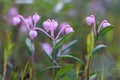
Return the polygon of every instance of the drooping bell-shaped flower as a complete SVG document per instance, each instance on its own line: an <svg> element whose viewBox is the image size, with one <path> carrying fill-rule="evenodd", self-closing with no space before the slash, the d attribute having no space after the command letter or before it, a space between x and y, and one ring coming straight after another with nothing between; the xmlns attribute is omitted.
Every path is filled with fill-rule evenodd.
<svg viewBox="0 0 120 80"><path fill-rule="evenodd" d="M46 31L56 30L54 29L56 29L58 25L57 21L53 20L55 19L51 20L49 19L45 21L44 20L43 25Z"/></svg>
<svg viewBox="0 0 120 80"><path fill-rule="evenodd" d="M37 12L33 15L32 19L33 18L34 23L37 23L39 21L40 17Z"/></svg>
<svg viewBox="0 0 120 80"><path fill-rule="evenodd" d="M104 20L104 23L102 24L102 28L104 28L111 25L107 20Z"/></svg>
<svg viewBox="0 0 120 80"><path fill-rule="evenodd" d="M73 29L70 25L64 25L66 26L65 31L66 34L68 34L75 31Z"/></svg>
<svg viewBox="0 0 120 80"><path fill-rule="evenodd" d="M21 21L22 20L18 17L14 17L13 19L13 23L14 25L18 25Z"/></svg>
<svg viewBox="0 0 120 80"><path fill-rule="evenodd" d="M32 17L30 15L29 17L25 19L26 24L30 26L33 26Z"/></svg>
<svg viewBox="0 0 120 80"><path fill-rule="evenodd" d="M49 19L43 22L44 29L48 32L49 30L51 35L53 38L54 36L54 31L57 27L58 25L57 20L56 22L53 18L52 20Z"/></svg>
<svg viewBox="0 0 120 80"><path fill-rule="evenodd" d="M37 37L37 31L33 30L32 29L29 33L30 38L33 39L36 37Z"/></svg>
<svg viewBox="0 0 120 80"><path fill-rule="evenodd" d="M93 24L94 22L95 24L95 19L94 15L90 15L89 17L86 17L86 22L88 26L89 24L89 26Z"/></svg>
<svg viewBox="0 0 120 80"><path fill-rule="evenodd" d="M103 20L98 28L98 32L97 30L98 34L102 29L111 25L107 20Z"/></svg>

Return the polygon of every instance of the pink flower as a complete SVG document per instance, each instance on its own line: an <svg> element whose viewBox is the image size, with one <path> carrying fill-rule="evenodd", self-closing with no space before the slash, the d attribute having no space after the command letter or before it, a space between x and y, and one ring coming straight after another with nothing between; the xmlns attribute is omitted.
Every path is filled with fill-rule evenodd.
<svg viewBox="0 0 120 80"><path fill-rule="evenodd" d="M17 16L18 15L18 11L16 7L14 6L10 7L10 8L5 16L3 16L3 17L6 22L7 23L11 25L14 25L13 21L13 17Z"/></svg>
<svg viewBox="0 0 120 80"><path fill-rule="evenodd" d="M68 34L75 31L73 29L70 25L64 25L66 26L65 31L66 34Z"/></svg>
<svg viewBox="0 0 120 80"><path fill-rule="evenodd" d="M39 21L40 17L38 14L39 13L35 13L32 18L33 18L34 23L37 23Z"/></svg>
<svg viewBox="0 0 120 80"><path fill-rule="evenodd" d="M96 27L96 23L95 16L94 15L90 15L90 16L86 18L86 21L87 25L91 26L92 24L93 26L95 37L97 34Z"/></svg>
<svg viewBox="0 0 120 80"><path fill-rule="evenodd" d="M24 33L24 35L29 31L25 24L22 22L20 26L20 31L23 36Z"/></svg>
<svg viewBox="0 0 120 80"><path fill-rule="evenodd" d="M33 27L32 17L30 15L29 17L25 19L26 24L30 25L29 26L29 27Z"/></svg>
<svg viewBox="0 0 120 80"><path fill-rule="evenodd" d="M14 17L13 20L13 24L16 25L20 23L21 21L22 20L18 17Z"/></svg>
<svg viewBox="0 0 120 80"><path fill-rule="evenodd" d="M94 15L90 15L90 16L86 18L86 22L88 26L89 24L89 26L93 24L94 22L95 24L95 19Z"/></svg>
<svg viewBox="0 0 120 80"><path fill-rule="evenodd" d="M57 21L53 20L55 19L51 20L49 19L45 21L44 20L43 25L46 31L56 30L54 29L56 29L58 25Z"/></svg>
<svg viewBox="0 0 120 80"><path fill-rule="evenodd" d="M52 20L49 19L45 21L44 20L43 25L44 27L47 32L50 31L52 37L54 37L54 31L57 27L58 25L57 20L56 22L53 18Z"/></svg>
<svg viewBox="0 0 120 80"><path fill-rule="evenodd" d="M44 53L48 53L46 54L51 55L53 50L53 48L49 43L45 42L46 43L41 44L42 49L46 52Z"/></svg>
<svg viewBox="0 0 120 80"><path fill-rule="evenodd" d="M33 30L32 29L29 33L30 38L33 39L36 37L37 37L37 31Z"/></svg>
<svg viewBox="0 0 120 80"><path fill-rule="evenodd" d="M68 23L64 22L60 24L59 29L60 30L55 39L58 39L61 34L63 35L68 34L75 31L73 29Z"/></svg>
<svg viewBox="0 0 120 80"><path fill-rule="evenodd" d="M104 28L111 25L107 20L104 20L104 23L102 24L102 28Z"/></svg>
<svg viewBox="0 0 120 80"><path fill-rule="evenodd" d="M98 28L98 32L97 30L98 34L102 29L103 28L107 27L111 25L107 20L103 20Z"/></svg>
<svg viewBox="0 0 120 80"><path fill-rule="evenodd" d="M60 30L64 29L66 26L66 25L70 25L66 22L62 22L61 24L60 22L59 29ZM65 30L63 30L62 33L63 34L65 34Z"/></svg>
<svg viewBox="0 0 120 80"><path fill-rule="evenodd" d="M13 17L17 15L18 15L18 11L16 7L14 6L13 6L9 9L8 14L8 15Z"/></svg>
<svg viewBox="0 0 120 80"><path fill-rule="evenodd" d="M42 43L41 45L42 49L46 52L44 53L47 53L47 55L52 55L53 49L53 48L49 43L45 42L46 43ZM63 45L61 49L58 51L57 56L65 55L70 53L70 49L65 50L62 54L62 50L67 46L65 45Z"/></svg>

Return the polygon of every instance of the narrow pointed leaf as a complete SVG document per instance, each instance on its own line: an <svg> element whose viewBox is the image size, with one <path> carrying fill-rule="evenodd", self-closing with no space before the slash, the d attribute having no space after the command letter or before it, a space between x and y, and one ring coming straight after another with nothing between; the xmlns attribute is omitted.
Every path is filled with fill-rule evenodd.
<svg viewBox="0 0 120 80"><path fill-rule="evenodd" d="M54 69L58 69L62 67L60 66L52 66L48 67L44 69L39 72L38 72L36 76L38 76L43 72L50 70L54 68Z"/></svg>
<svg viewBox="0 0 120 80"><path fill-rule="evenodd" d="M52 58L55 59L56 59L58 53L62 46L64 42L68 40L73 34L73 32L71 33L66 35L55 45L55 49L52 54Z"/></svg>
<svg viewBox="0 0 120 80"><path fill-rule="evenodd" d="M71 55L62 55L58 57L63 58L71 58L79 62L83 65L86 65L83 61L76 57Z"/></svg>
<svg viewBox="0 0 120 80"><path fill-rule="evenodd" d="M95 53L101 49L106 48L108 47L105 45L99 45L97 46L93 49L92 55L93 54L94 56Z"/></svg>
<svg viewBox="0 0 120 80"><path fill-rule="evenodd" d="M73 35L73 31L72 33L66 35L56 44L55 48L57 48L66 41Z"/></svg>
<svg viewBox="0 0 120 80"><path fill-rule="evenodd" d="M31 42L30 38L26 38L25 43L29 52L30 55L33 55L35 50L34 48L34 44Z"/></svg>
<svg viewBox="0 0 120 80"><path fill-rule="evenodd" d="M63 50L62 52L64 52L65 51L77 42L77 40L74 40L72 41L67 45L66 46Z"/></svg>
<svg viewBox="0 0 120 80"><path fill-rule="evenodd" d="M90 76L90 80L95 80L97 75L96 72L95 74L93 74Z"/></svg>
<svg viewBox="0 0 120 80"><path fill-rule="evenodd" d="M57 72L55 79L56 80L58 80L61 76L65 74L74 67L72 66L74 65L67 65L63 67Z"/></svg>
<svg viewBox="0 0 120 80"><path fill-rule="evenodd" d="M63 44L60 44L54 51L53 49L52 58L55 59L56 59L57 56L59 51L61 48Z"/></svg>
<svg viewBox="0 0 120 80"><path fill-rule="evenodd" d="M53 58L55 57L51 57L53 56L49 54L44 51L44 53L48 56L50 60L54 62L55 65L58 65L57 61Z"/></svg>

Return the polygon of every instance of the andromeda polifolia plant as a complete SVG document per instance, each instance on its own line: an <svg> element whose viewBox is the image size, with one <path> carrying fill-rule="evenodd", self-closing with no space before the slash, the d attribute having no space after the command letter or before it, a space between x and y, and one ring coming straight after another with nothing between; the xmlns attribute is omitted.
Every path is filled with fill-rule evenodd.
<svg viewBox="0 0 120 80"><path fill-rule="evenodd" d="M107 32L113 28L113 27L107 20L103 20L100 24L99 26L96 22L95 16L93 15L91 15L87 17L86 20L86 24L90 26L92 26L91 29L90 33L88 34L87 41L87 51L86 60L86 64L87 64L85 69L85 73L87 76L87 80L90 80L90 66L92 62L91 63L91 58L95 56L93 55L99 50L102 48L106 48L106 45L102 44L97 44L97 40L98 42ZM100 74L103 76L101 76L101 80L104 80L103 75L104 74Z"/></svg>
<svg viewBox="0 0 120 80"><path fill-rule="evenodd" d="M37 14L39 13L36 13L32 16L27 17L29 18L25 18L21 15L17 15L17 16L13 18L13 23L16 25L20 24L21 22L25 22L24 23L28 29L29 31L29 36L31 40L31 42L36 38L38 34L37 31L41 31L42 32L50 38L52 43L52 48L49 44L45 43L47 44L42 44L42 48L45 49L47 49L47 51L45 51L48 55L48 56L52 61L52 73L53 77L52 75L52 80L54 80L55 75L54 70L54 65L59 67L59 65L57 61L56 60L58 56L58 55L64 57L68 57L75 58L72 56L65 56L59 55L65 53L66 50L76 42L76 40L73 41L69 44L63 49L62 49L64 45L63 45L65 41L67 41L72 35L74 31L72 27L68 24L63 25L61 28L58 28L59 26L57 21L53 19L47 19L47 20L42 23L44 24L42 24L44 29L41 28L36 26L36 25L38 22L40 18L41 17ZM33 56L34 52L33 46L32 48L33 43L31 43L31 47L30 49L32 50L30 50L32 54L31 55L30 62L32 62L31 64L33 65L34 60ZM78 59L74 58L79 61L83 64L85 64L82 61L77 58ZM59 32L55 33L57 29L57 31ZM64 34L64 35L61 34L65 33ZM67 54L69 54L68 52ZM58 35L55 35L56 34ZM49 55L50 54L52 55Z"/></svg>

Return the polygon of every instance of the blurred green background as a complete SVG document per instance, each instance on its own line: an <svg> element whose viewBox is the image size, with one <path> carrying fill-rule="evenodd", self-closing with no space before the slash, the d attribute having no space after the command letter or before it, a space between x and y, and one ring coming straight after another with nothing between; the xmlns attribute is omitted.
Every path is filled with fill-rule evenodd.
<svg viewBox="0 0 120 80"><path fill-rule="evenodd" d="M54 19L58 21L59 23L64 22L68 22L73 28L75 32L74 35L67 43L72 40L77 39L78 39L78 42L74 44L71 48L71 52L74 52L78 54L73 54L80 58L84 61L85 55L87 51L86 50L86 37L90 30L88 26L86 26L85 19L88 16L92 14L96 16L96 18L97 22L101 22L102 20L106 19L115 27L108 33L107 33L100 43L104 43L108 46L108 50L104 51L105 57L105 62L108 66L107 68L111 67L115 69L115 70L111 72L113 78L105 80L119 80L120 78L119 73L120 75L120 68L119 70L120 64L120 37L120 10L120 0L27 0L0 0L0 73L2 76L3 64L3 52L4 54L3 48L3 44L4 38L3 40L4 31L7 30L12 33L12 34L11 38L13 43L15 43L15 45L11 54L8 59L12 67L8 67L8 71L7 75L10 75L11 71L17 69L17 74L21 74L21 69L22 71L26 63L29 58L29 52L28 52L26 47L25 42L26 37L28 37L28 34L22 33L20 30L20 25L18 26L14 26L10 24L5 20L9 18L8 15L9 11L11 7L15 7L18 9L18 13L21 14L26 17L30 15L32 15L36 12L38 12L41 17L40 22L36 25L42 27L42 22L48 19ZM50 40L43 33L39 32L38 33L38 37L34 40L35 46L35 52L34 56L35 60L35 70L38 71L42 70L46 67L51 65L51 61L49 59L44 53L40 46L40 43L45 42L50 42ZM45 72L40 75L40 80L47 80L51 73L48 71L49 72ZM96 61L98 60L100 56L97 56L96 59L93 59L93 65L96 65L95 63L98 63L97 65L98 65L100 60ZM70 59L70 63L69 61L65 61L65 63L69 63L73 64L73 63ZM98 69L98 66L93 66L93 69ZM24 2L22 3L16 1L18 1ZM109 73L107 71L106 75ZM29 2L32 1L34 2ZM100 51L99 54L100 55Z"/></svg>

